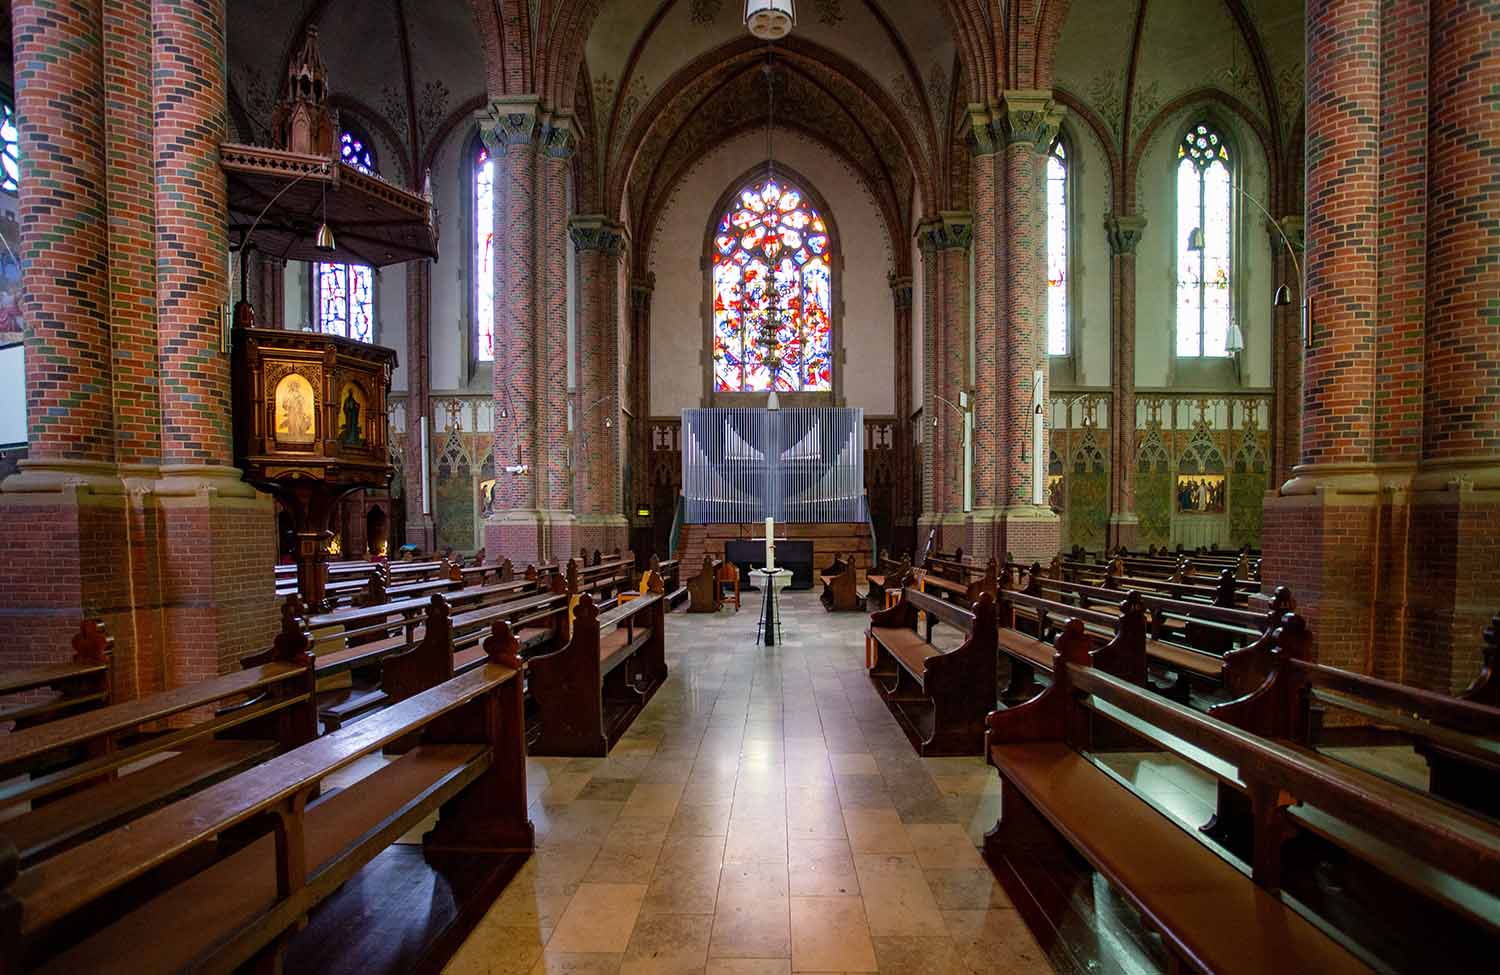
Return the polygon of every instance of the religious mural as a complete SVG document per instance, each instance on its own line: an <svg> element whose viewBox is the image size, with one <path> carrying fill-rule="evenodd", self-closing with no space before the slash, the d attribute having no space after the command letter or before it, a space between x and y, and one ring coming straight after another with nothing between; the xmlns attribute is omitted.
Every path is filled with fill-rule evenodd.
<svg viewBox="0 0 1500 975"><path fill-rule="evenodd" d="M346 381L339 395L339 416L338 439L341 444L357 446L365 443L367 439L364 424L368 417L368 398L360 384Z"/></svg>
<svg viewBox="0 0 1500 975"><path fill-rule="evenodd" d="M1223 514L1226 508L1225 502L1227 485L1223 474L1217 475L1179 475L1177 480L1176 501L1178 513L1189 514Z"/></svg>

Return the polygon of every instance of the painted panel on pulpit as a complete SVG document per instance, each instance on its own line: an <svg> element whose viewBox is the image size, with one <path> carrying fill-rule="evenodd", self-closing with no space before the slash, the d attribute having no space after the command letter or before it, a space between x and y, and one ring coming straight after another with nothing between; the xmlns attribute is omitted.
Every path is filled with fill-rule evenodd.
<svg viewBox="0 0 1500 975"><path fill-rule="evenodd" d="M292 372L286 375L277 385L275 395L275 437L279 444L308 445L316 441L316 422L317 406L311 383L299 373Z"/></svg>
<svg viewBox="0 0 1500 975"><path fill-rule="evenodd" d="M365 432L366 425L369 421L369 409L368 396L359 384L347 381L339 393L338 440L342 445L357 446L365 444L368 439Z"/></svg>

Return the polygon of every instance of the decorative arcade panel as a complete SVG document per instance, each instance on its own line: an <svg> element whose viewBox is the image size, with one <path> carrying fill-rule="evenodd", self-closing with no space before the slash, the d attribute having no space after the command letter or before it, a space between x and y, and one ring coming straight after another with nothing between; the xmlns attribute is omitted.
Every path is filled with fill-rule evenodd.
<svg viewBox="0 0 1500 975"><path fill-rule="evenodd" d="M798 408L773 411L759 408L684 409L682 427L682 475L685 521L694 524L729 523L749 524L771 516L779 522L804 523L865 522L863 453L864 443L863 410L847 408Z"/></svg>

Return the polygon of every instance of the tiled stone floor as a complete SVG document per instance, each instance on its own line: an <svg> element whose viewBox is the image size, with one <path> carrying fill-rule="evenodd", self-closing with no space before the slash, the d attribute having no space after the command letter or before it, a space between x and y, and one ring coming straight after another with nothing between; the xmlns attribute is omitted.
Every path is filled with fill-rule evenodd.
<svg viewBox="0 0 1500 975"><path fill-rule="evenodd" d="M738 613L668 616L669 679L607 759L531 758L527 770L538 849L449 964L452 975L568 973L595 975L775 975L791 972L878 972L896 975L1051 972L1041 952L977 852L977 842L997 818L996 776L979 759L920 759L864 676L862 614L827 614L811 594L784 595L784 644L770 649L754 645L756 596Z"/></svg>

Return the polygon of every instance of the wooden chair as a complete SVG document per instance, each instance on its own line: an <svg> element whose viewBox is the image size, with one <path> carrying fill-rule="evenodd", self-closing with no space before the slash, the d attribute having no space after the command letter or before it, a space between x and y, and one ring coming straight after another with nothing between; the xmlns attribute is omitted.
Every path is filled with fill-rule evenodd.
<svg viewBox="0 0 1500 975"><path fill-rule="evenodd" d="M732 602L737 613L741 606L741 593L738 568L727 561L720 564L716 571L716 582L721 604Z"/></svg>

